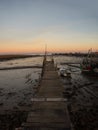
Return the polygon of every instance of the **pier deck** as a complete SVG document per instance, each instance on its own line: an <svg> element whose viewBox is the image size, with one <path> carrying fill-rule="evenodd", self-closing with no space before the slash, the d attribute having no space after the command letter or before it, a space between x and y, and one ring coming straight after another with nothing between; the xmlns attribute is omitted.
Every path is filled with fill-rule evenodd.
<svg viewBox="0 0 98 130"><path fill-rule="evenodd" d="M63 88L60 80L56 70L55 71L54 62L52 61L46 61L45 64L44 71L42 79L37 95L33 98L32 99L32 111L29 112L28 117L26 123L23 124L25 130L71 130L70 120L69 117L66 104L66 100L63 98L63 94L64 88Z"/></svg>

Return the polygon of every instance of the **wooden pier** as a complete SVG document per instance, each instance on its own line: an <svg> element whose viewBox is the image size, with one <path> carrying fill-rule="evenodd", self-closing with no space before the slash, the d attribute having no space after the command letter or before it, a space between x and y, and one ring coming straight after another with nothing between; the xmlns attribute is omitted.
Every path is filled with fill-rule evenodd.
<svg viewBox="0 0 98 130"><path fill-rule="evenodd" d="M55 69L53 59L49 61L45 60L44 63L43 73L41 83L39 89L38 87L38 92L36 96L33 98L32 99L32 110L29 112L26 123L23 123L23 129L26 130L71 130L71 125L67 109L66 100L63 96L64 89L58 75L57 71Z"/></svg>

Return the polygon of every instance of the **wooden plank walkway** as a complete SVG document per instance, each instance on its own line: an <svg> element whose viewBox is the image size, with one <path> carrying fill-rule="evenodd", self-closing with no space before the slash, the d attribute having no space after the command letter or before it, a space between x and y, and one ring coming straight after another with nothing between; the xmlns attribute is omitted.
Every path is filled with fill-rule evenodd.
<svg viewBox="0 0 98 130"><path fill-rule="evenodd" d="M32 111L29 112L28 117L26 123L23 124L24 128L24 130L71 130L70 120L69 117L66 104L66 100L63 98L63 94L64 88L63 88L57 72L55 69L53 61L46 61L45 65L44 72L41 83L38 93L32 100L33 100L32 107Z"/></svg>

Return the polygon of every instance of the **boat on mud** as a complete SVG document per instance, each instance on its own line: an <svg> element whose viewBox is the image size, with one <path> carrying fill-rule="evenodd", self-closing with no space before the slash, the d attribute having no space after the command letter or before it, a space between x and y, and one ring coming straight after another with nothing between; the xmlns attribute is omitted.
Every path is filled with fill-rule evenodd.
<svg viewBox="0 0 98 130"><path fill-rule="evenodd" d="M92 52L91 48L88 52L87 56L83 58L83 60L81 64L80 65L81 71L84 73L86 73L91 74L89 73L94 74L98 74L98 53L96 52Z"/></svg>
<svg viewBox="0 0 98 130"><path fill-rule="evenodd" d="M65 77L71 77L71 71L69 69L61 68L60 67L59 72L60 76Z"/></svg>

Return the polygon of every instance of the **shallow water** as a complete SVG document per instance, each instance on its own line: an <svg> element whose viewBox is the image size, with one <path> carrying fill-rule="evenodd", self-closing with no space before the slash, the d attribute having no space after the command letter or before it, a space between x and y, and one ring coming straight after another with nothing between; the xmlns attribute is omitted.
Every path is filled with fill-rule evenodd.
<svg viewBox="0 0 98 130"><path fill-rule="evenodd" d="M81 63L83 58L82 57L68 56L54 56L54 60L56 64L65 63Z"/></svg>
<svg viewBox="0 0 98 130"><path fill-rule="evenodd" d="M55 59L55 63L57 63L57 67L60 68L62 68L69 69L71 73L71 77L67 78L68 77L61 77L61 80L63 85L65 89L65 91L70 88L70 91L74 93L73 94L70 98L70 101L74 99L75 104L76 102L82 106L84 105L85 106L90 106L88 105L92 106L94 104L98 105L98 77L94 75L87 75L82 73L79 67L79 63L81 63L82 59L83 58L71 57L67 57L63 56L60 58L61 57L56 57ZM63 65L61 65L59 64L63 62L64 63L73 63L77 65L75 67L67 64ZM66 98L68 98L67 96ZM58 71L59 73L59 70Z"/></svg>
<svg viewBox="0 0 98 130"><path fill-rule="evenodd" d="M39 79L41 73L41 69L35 68L29 68L31 69L27 69L5 70L1 70L0 73L0 109L11 109L16 108L22 105L22 103L23 101L25 106L26 105L30 102L30 97L31 99L34 93L33 87L38 85ZM94 91L95 95L98 95L98 90L95 86L98 86L98 82L97 77L96 77L85 75L82 74L80 68L79 69L79 64L82 60L83 59L79 57L55 56L54 58L55 64L58 67L62 67L70 69L71 73L71 77L70 79L62 78L62 83L65 88L75 86L78 88L81 86L85 87L84 88L88 85L88 87L90 90ZM43 58L41 57L32 57L34 58L19 59L6 61L0 62L0 67L7 67L22 66L26 66L33 65L31 66L37 65L41 67ZM81 96L82 92L86 94L84 95L89 95L87 91L83 89L82 90L80 88L79 91L81 90L81 93L81 94L78 93L80 100L82 99ZM74 67L64 64L66 65L61 65L59 64L63 62L64 63L69 63L78 65L78 67ZM87 84L91 84L89 85ZM97 91L95 91L96 89ZM84 92L85 91L87 92Z"/></svg>
<svg viewBox="0 0 98 130"><path fill-rule="evenodd" d="M42 62L43 58L41 57L31 57L33 58L29 58L17 59L11 60L0 62L0 68L12 67L25 66L32 66L30 65L34 66L38 66L42 65Z"/></svg>
<svg viewBox="0 0 98 130"><path fill-rule="evenodd" d="M76 130L84 130L84 128L87 130L93 129L95 126L94 130L98 127L96 119L98 112L98 77L96 76L86 75L82 74L80 69L79 67L82 60L83 59L79 57L55 56L54 58L55 66L57 66L59 73L59 68L62 67L66 69L69 69L71 73L71 77L60 77L62 84L62 85L65 89L65 93L64 97L67 98L67 102L70 114L70 117L73 124ZM25 110L29 111L31 107L32 104L31 99L34 95L36 93L35 89L38 85L41 72L41 69L37 68L31 68L27 69L18 69L4 70L0 70L0 121L2 128L4 127L8 128L9 124L14 125L10 123L14 122L12 121L14 120L10 117L14 117L15 121L15 125L17 125L18 120L22 118L21 122L22 121L27 117L23 117L19 114L16 118L16 115L12 113L14 112L12 111L19 112L24 112L23 116L25 113L26 115ZM0 62L0 68L4 67L27 66L42 66L43 61L43 57L35 57L33 58L19 59ZM67 64L66 63L71 63L69 64L74 65L76 66L71 66ZM64 63L66 64L61 65L61 63ZM67 91L67 96L66 94ZM7 114L5 113L8 112Z"/></svg>
<svg viewBox="0 0 98 130"><path fill-rule="evenodd" d="M41 73L41 69L37 68L33 68L31 69L23 69L1 70L0 73L0 109L5 110L16 108L20 105L22 105L22 101L23 102L25 106L27 101L27 105L30 101L30 99L33 95L34 94L33 87L34 86L38 85L38 81ZM2 67L6 67L5 68L9 66L10 67L16 66L35 65L42 65L42 58L40 57L37 58L33 57L35 58L30 58L22 59L12 60L0 62L1 63L0 65L1 69Z"/></svg>

